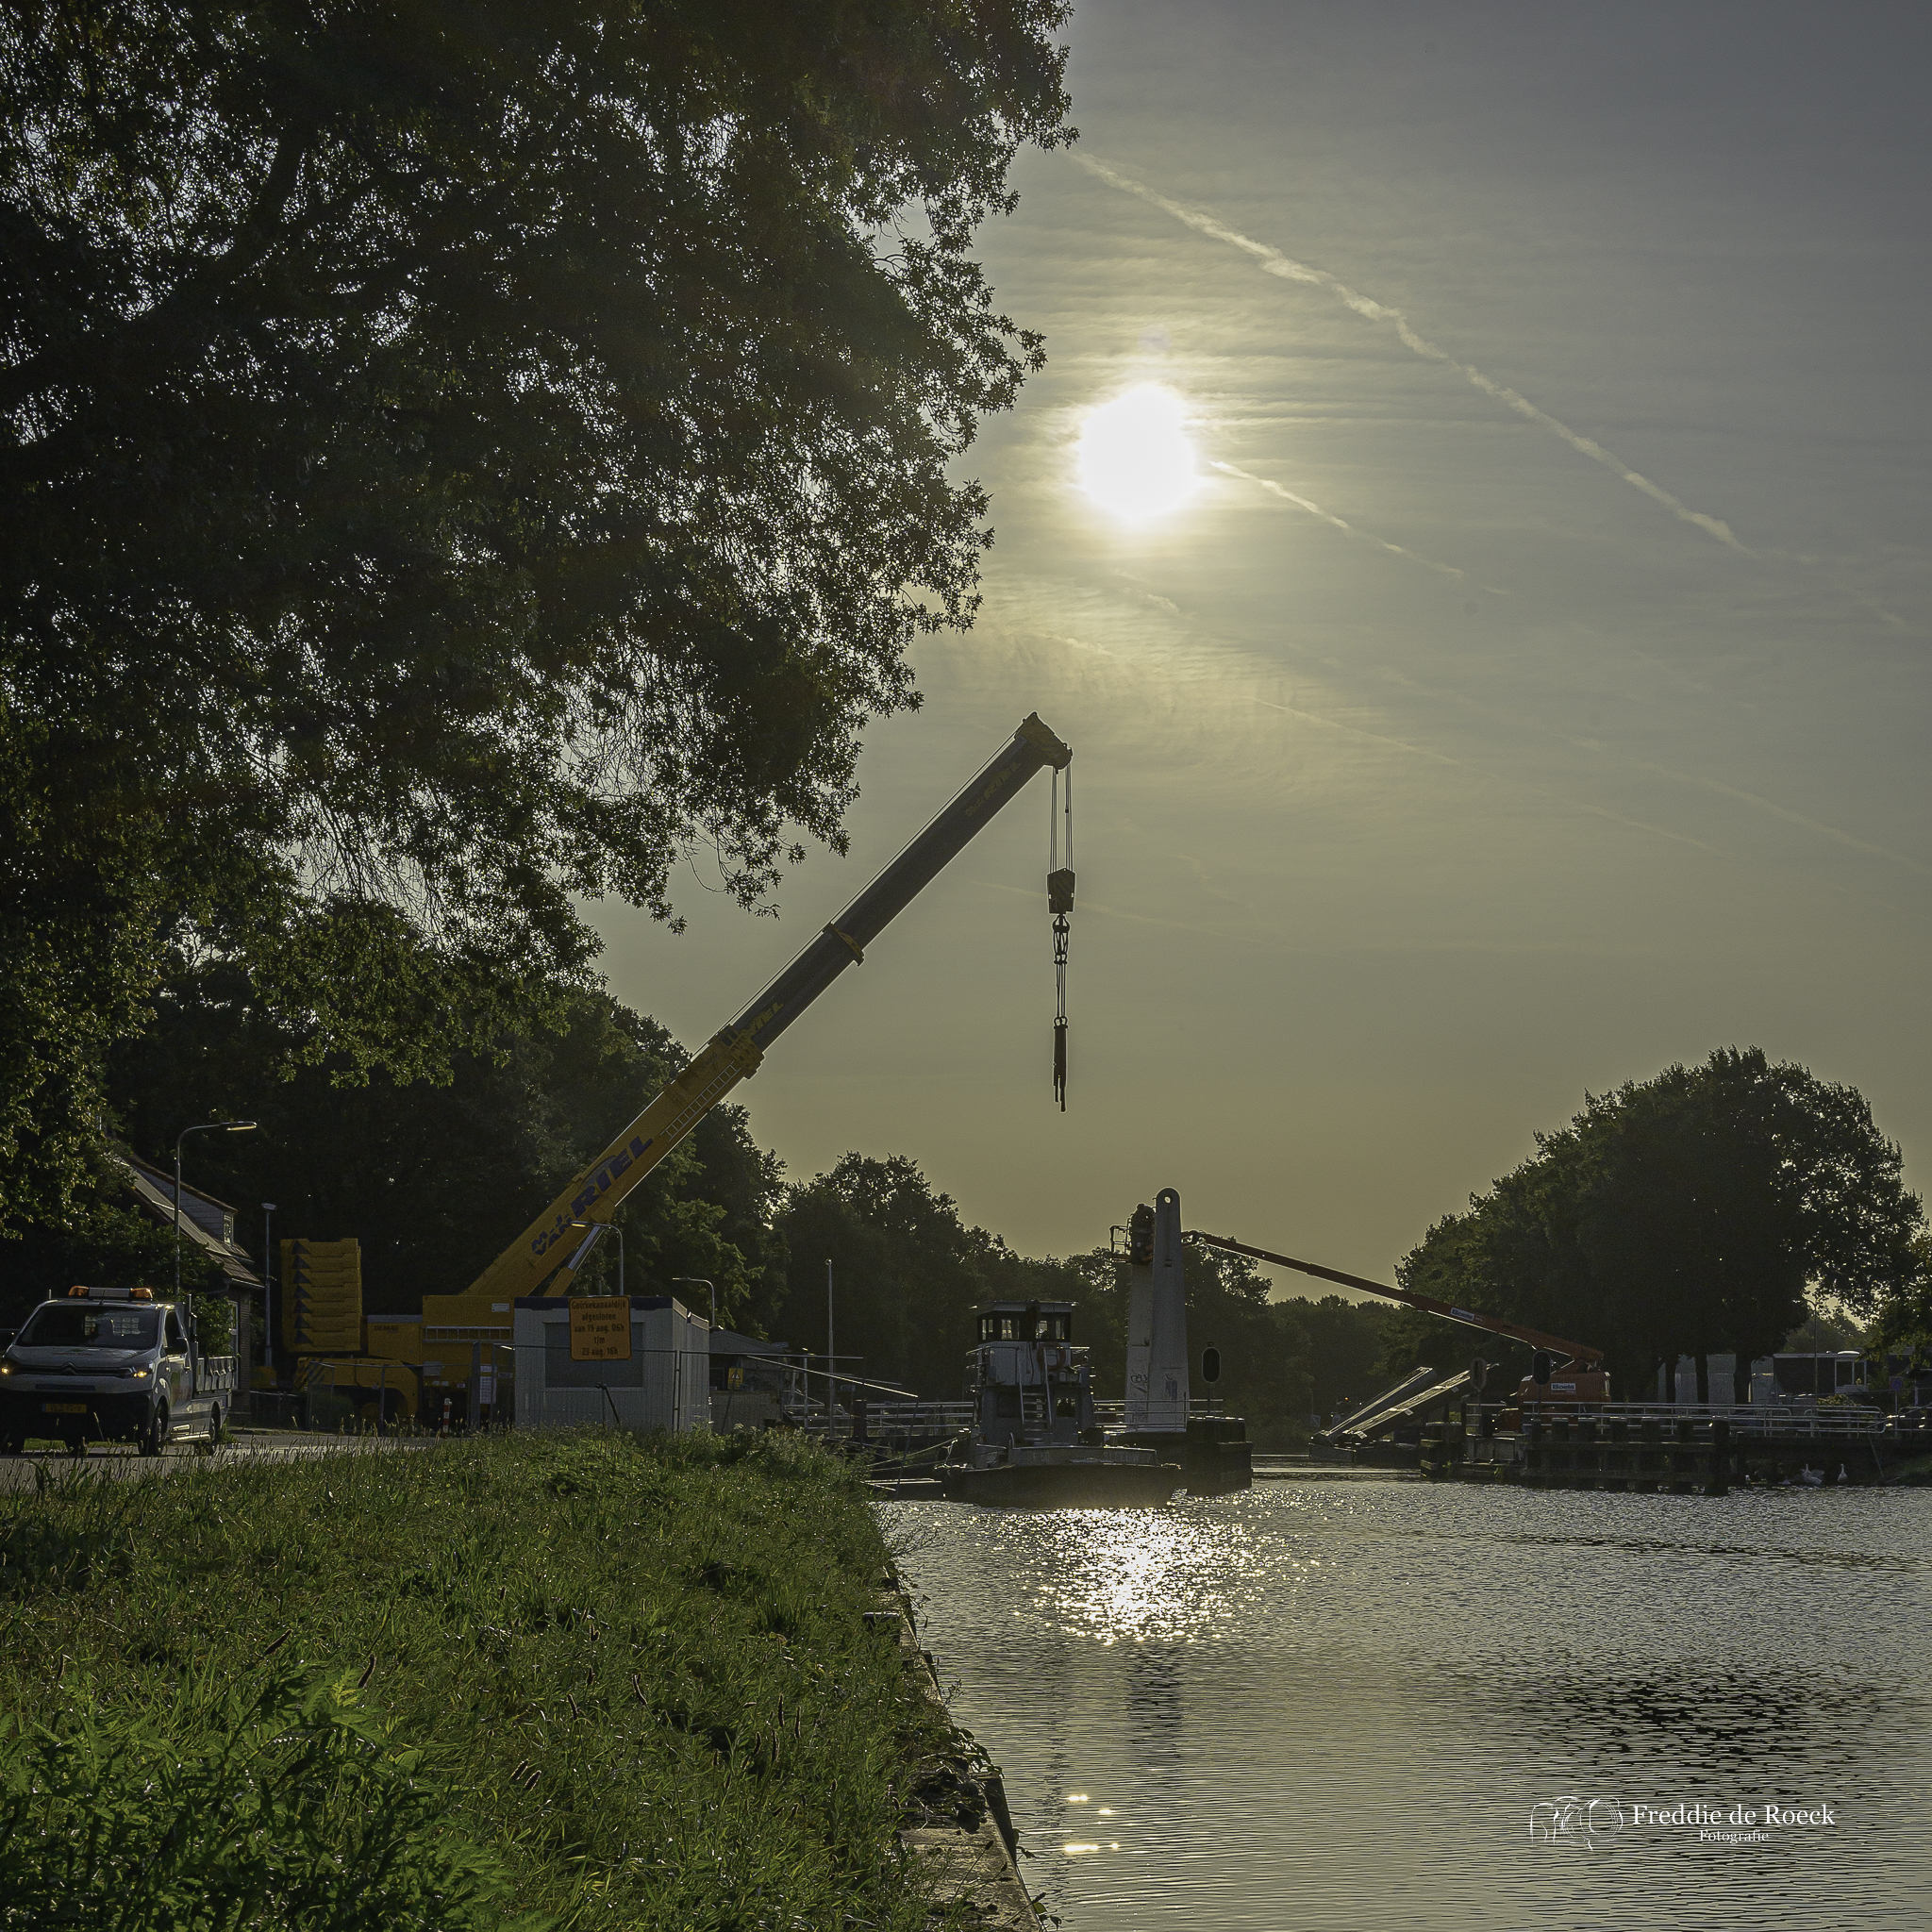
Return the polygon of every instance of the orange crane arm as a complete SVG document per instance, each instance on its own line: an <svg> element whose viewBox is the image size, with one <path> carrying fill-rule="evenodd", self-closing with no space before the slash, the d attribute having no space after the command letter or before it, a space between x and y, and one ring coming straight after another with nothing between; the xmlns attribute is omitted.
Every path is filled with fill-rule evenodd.
<svg viewBox="0 0 1932 1932"><path fill-rule="evenodd" d="M1437 1316L1518 1341L1539 1350L1561 1351L1575 1361L1596 1366L1603 1360L1603 1351L1522 1324L1454 1307L1441 1300L1373 1281L1200 1231L1190 1231L1185 1238L1218 1250L1238 1254L1403 1303Z"/></svg>

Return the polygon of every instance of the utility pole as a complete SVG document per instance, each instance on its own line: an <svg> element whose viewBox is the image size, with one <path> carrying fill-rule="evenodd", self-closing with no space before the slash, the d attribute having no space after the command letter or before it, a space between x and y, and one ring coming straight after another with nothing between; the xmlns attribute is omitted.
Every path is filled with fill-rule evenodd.
<svg viewBox="0 0 1932 1932"><path fill-rule="evenodd" d="M273 1339L273 1293L275 1251L273 1238L273 1218L277 1207L274 1202L263 1202L261 1206L264 1213L264 1345L263 1363L273 1384L275 1363Z"/></svg>
<svg viewBox="0 0 1932 1932"><path fill-rule="evenodd" d="M835 1406L836 1402L833 1261L828 1256L825 1262L827 1305L827 1412L826 1424L827 1441L831 1441L835 1433Z"/></svg>

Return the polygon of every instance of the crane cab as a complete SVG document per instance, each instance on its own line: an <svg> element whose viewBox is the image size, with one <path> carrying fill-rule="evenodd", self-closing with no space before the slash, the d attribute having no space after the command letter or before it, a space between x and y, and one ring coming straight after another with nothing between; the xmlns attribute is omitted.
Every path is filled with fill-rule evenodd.
<svg viewBox="0 0 1932 1932"><path fill-rule="evenodd" d="M974 1403L979 1441L988 1444L1075 1444L1093 1423L1089 1350L1073 1342L1074 1305L1068 1301L990 1302L974 1308L976 1341L967 1364L968 1396Z"/></svg>
<svg viewBox="0 0 1932 1932"><path fill-rule="evenodd" d="M1609 1377L1600 1363L1585 1360L1559 1364L1549 1351L1539 1350L1534 1357L1531 1374L1521 1382L1514 1398L1515 1404L1603 1405L1610 1400Z"/></svg>

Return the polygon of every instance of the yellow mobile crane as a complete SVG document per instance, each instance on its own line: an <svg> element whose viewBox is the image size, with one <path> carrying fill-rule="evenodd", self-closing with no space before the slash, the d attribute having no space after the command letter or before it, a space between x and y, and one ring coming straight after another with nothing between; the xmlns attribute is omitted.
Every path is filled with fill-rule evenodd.
<svg viewBox="0 0 1932 1932"><path fill-rule="evenodd" d="M492 1380L492 1361L508 1354L514 1304L519 1297L563 1295L620 1205L737 1085L755 1072L770 1045L806 1010L966 844L1044 767L1052 771L1048 896L1055 947L1058 1004L1055 1025L1055 1092L1065 1108L1065 956L1074 884L1071 847L1071 749L1031 713L996 755L878 876L737 1017L697 1054L460 1295L425 1295L421 1325L382 1341L371 1324L369 1344L423 1369L425 1420L435 1419L438 1391L455 1384L454 1364ZM1060 864L1061 774L1065 774L1065 864Z"/></svg>

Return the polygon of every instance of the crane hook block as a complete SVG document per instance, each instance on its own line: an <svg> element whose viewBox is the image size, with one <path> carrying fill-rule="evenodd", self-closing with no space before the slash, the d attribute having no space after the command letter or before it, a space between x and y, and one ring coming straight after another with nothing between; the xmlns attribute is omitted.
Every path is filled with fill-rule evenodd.
<svg viewBox="0 0 1932 1932"><path fill-rule="evenodd" d="M1062 868L1050 873L1046 878L1050 914L1056 917L1069 915L1074 908L1075 875L1071 869Z"/></svg>

